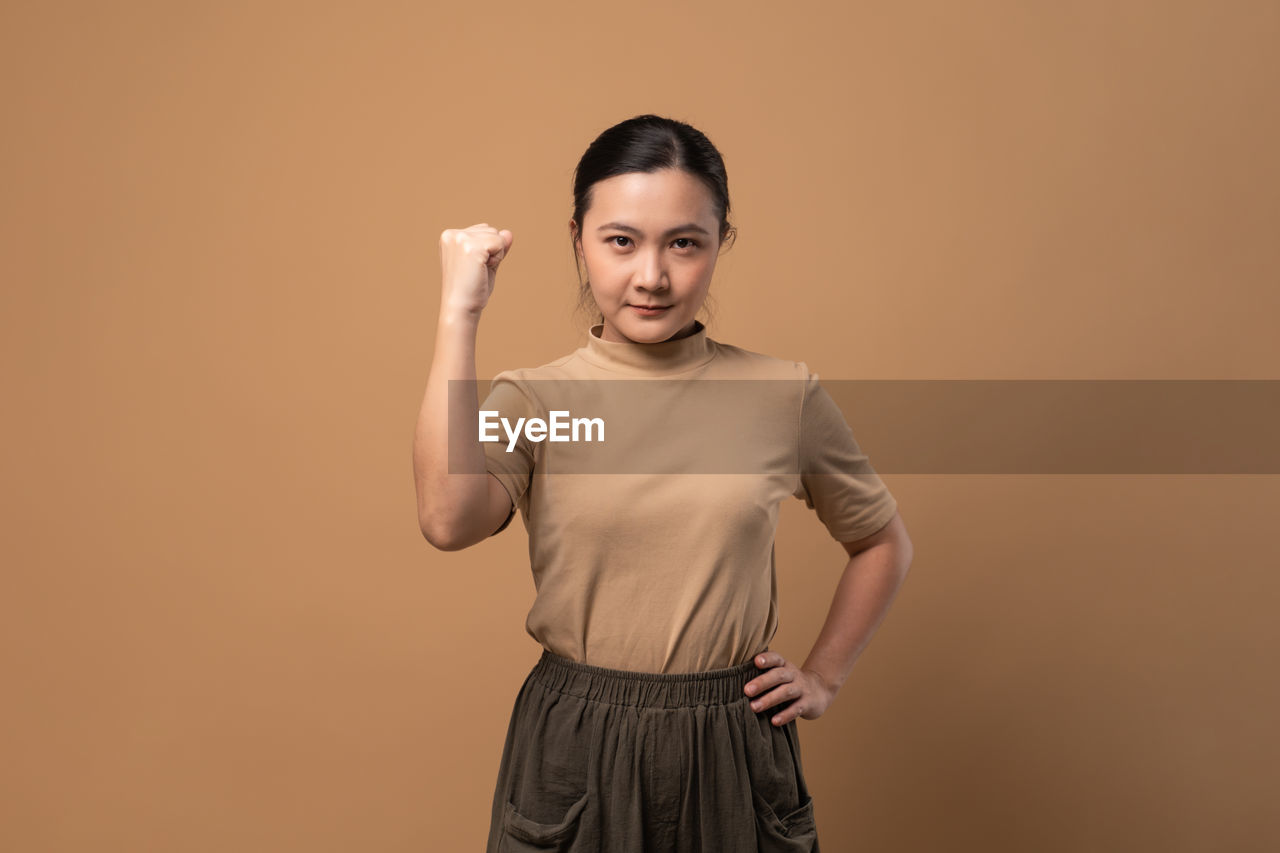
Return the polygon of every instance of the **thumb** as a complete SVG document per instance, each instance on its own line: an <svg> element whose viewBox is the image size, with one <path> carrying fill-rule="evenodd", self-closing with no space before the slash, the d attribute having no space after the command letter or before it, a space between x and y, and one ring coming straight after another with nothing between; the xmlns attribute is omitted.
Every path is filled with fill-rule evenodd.
<svg viewBox="0 0 1280 853"><path fill-rule="evenodd" d="M497 269L499 264L504 260L513 242L513 236L510 230L503 229L497 233L503 242L502 247L496 250L492 250L485 265L492 271Z"/></svg>

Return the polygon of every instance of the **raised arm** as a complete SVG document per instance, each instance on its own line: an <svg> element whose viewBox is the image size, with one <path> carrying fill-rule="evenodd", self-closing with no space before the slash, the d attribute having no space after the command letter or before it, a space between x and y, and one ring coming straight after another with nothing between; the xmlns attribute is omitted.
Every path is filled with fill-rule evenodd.
<svg viewBox="0 0 1280 853"><path fill-rule="evenodd" d="M419 524L423 536L440 550L458 550L485 540L506 520L513 506L510 497L497 478L486 472L484 452L478 436L479 401L476 389L475 347L480 316L493 290L496 270L512 245L512 233L482 223L466 229L448 229L441 233L442 286L434 353L414 436L413 457ZM450 469L450 434L453 438L453 473Z"/></svg>

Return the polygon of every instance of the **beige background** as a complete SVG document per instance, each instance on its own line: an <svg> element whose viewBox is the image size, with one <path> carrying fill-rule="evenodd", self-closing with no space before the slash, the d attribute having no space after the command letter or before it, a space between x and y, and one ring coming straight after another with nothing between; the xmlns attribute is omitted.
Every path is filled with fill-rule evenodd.
<svg viewBox="0 0 1280 853"><path fill-rule="evenodd" d="M714 338L808 364L834 378L1279 378L1280 134L1275 114L1280 8L1269 2L934 3L381 3L6 3L0 11L3 330L5 403L0 848L17 851L408 851L481 849L509 707L539 649L522 627L533 594L522 524L464 553L435 553L417 530L409 449L435 334L441 229L488 221L517 235L479 336L479 375L546 362L582 342L567 231L572 166L596 132L641 111L675 116L703 128L726 156L739 241L716 270ZM890 615L827 716L799 724L825 850L834 851L1274 850L1277 749L1275 476L887 476L917 547L914 567ZM812 514L792 500L778 532L783 615L775 648L801 659L815 636L845 557Z"/></svg>

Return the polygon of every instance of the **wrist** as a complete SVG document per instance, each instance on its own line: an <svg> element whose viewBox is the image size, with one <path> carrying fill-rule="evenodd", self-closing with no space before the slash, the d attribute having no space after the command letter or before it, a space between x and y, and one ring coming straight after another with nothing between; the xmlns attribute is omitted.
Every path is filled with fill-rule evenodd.
<svg viewBox="0 0 1280 853"><path fill-rule="evenodd" d="M481 311L467 308L447 306L442 306L438 318L438 328L442 330L455 331L472 331L478 327Z"/></svg>
<svg viewBox="0 0 1280 853"><path fill-rule="evenodd" d="M809 673L833 696L838 693L843 682L816 668L810 667L803 667L804 670Z"/></svg>

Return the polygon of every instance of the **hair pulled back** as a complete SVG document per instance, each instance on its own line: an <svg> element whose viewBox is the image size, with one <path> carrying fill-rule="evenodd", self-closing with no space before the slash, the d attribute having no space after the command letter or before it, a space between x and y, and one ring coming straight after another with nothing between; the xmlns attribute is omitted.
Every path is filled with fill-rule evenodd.
<svg viewBox="0 0 1280 853"><path fill-rule="evenodd" d="M681 169L701 181L709 189L720 225L719 237L722 249L732 245L737 231L729 222L730 203L725 166L720 152L701 131L682 121L645 113L623 121L605 130L594 139L580 159L574 171L573 189L574 203L573 218L579 229L573 240L575 267L578 263L577 243L582 239L582 221L592 202L592 189L597 182L622 174L637 172L651 173L666 168ZM589 283L579 266L579 308L591 309L594 305ZM601 314L595 322L604 321Z"/></svg>

